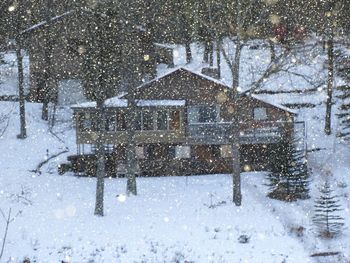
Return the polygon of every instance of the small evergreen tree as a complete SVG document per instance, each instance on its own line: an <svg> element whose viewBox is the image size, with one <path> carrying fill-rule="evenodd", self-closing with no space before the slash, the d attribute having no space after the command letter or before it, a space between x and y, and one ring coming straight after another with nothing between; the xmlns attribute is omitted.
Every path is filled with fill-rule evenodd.
<svg viewBox="0 0 350 263"><path fill-rule="evenodd" d="M286 142L282 142L279 146L277 151L279 155L276 158L275 170L271 173L269 177L270 181L270 189L273 191L268 194L269 197L282 200L289 201L294 201L298 199L305 199L309 198L309 180L310 176L304 151L297 147L298 140L295 139L292 143Z"/></svg>
<svg viewBox="0 0 350 263"><path fill-rule="evenodd" d="M338 196L334 195L332 190L328 181L326 181L324 185L320 190L321 194L319 198L315 200L315 213L312 219L314 225L318 228L318 232L320 236L327 238L331 238L335 236L340 234L344 225L343 218L336 213L342 211L341 206L339 202Z"/></svg>
<svg viewBox="0 0 350 263"><path fill-rule="evenodd" d="M341 86L336 89L342 94L338 96L342 101L342 102L339 108L339 112L337 115L339 119L339 122L340 130L337 135L339 137L346 143L350 143L350 86Z"/></svg>
<svg viewBox="0 0 350 263"><path fill-rule="evenodd" d="M290 142L287 140L281 140L272 151L270 156L270 160L269 167L271 172L267 175L268 182L267 185L272 193L276 188L278 188L281 181L281 177L283 177L282 175L286 174L287 172L288 161L289 161L291 154L290 150L291 152Z"/></svg>

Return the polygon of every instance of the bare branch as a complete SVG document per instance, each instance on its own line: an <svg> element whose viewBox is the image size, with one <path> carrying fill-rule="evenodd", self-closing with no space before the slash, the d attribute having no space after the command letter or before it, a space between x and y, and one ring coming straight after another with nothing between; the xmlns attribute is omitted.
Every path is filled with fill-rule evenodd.
<svg viewBox="0 0 350 263"><path fill-rule="evenodd" d="M11 218L11 208L9 208L8 216L6 217L3 211L0 208L1 213L3 216L6 223L5 230L2 242L2 245L0 253L0 259L2 258L5 246L5 244L7 236L9 225L13 220L15 218Z"/></svg>

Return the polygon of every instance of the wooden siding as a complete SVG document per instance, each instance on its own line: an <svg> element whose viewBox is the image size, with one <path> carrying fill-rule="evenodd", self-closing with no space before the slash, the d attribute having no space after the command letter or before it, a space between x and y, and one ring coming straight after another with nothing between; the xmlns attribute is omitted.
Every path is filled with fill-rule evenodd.
<svg viewBox="0 0 350 263"><path fill-rule="evenodd" d="M250 96L244 95L240 96L234 105L229 96L229 88L215 81L183 69L178 69L168 75L139 87L136 93L136 99L147 100L186 100L186 107L176 107L181 110L181 126L179 130L158 130L136 131L135 139L138 144L147 143L165 143L188 144L227 144L230 142L231 124L237 115L239 115L240 139L240 144L265 144L276 143L282 139L290 138L293 131L294 114ZM219 106L220 110L219 122L198 124L192 124L188 123L187 110L189 107L198 105L214 105ZM116 131L114 132L105 132L105 143L116 145L126 143L127 131ZM83 132L77 124L77 144L93 143L97 137L94 132ZM266 108L267 120L255 120L253 114L254 108ZM94 108L81 108L75 110L76 115L80 112L93 112ZM107 108L110 114L114 114L119 108ZM166 109L166 107L153 107L153 110L162 109Z"/></svg>

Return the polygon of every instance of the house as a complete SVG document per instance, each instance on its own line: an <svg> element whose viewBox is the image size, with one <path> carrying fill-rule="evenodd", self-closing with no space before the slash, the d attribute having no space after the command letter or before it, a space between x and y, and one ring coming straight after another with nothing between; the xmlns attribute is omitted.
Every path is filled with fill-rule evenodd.
<svg viewBox="0 0 350 263"><path fill-rule="evenodd" d="M282 106L267 102L253 95L241 94L236 102L229 97L230 88L219 81L208 76L183 68L177 68L162 76L139 86L136 90L135 96L137 103L137 114L135 139L137 144L137 152L140 175L180 175L218 173L227 173L231 171L232 162L231 147L231 127L235 116L239 115L239 137L241 157L241 166L246 170L267 170L273 152L280 140L291 140L293 135L296 115L294 111ZM125 164L127 135L125 117L125 111L127 106L126 93L105 101L106 128L103 136L106 147L106 158L109 175L117 175ZM75 172L86 172L90 175L94 175L94 145L97 137L96 130L96 103L90 102L73 106L76 126L77 155L69 157Z"/></svg>
<svg viewBox="0 0 350 263"><path fill-rule="evenodd" d="M76 8L68 10L62 9L62 13L57 14L57 12L48 18L44 18L22 32L29 53L30 83L30 98L35 101L42 101L46 95L46 83L48 83L51 100L56 101L64 101L58 97L68 92L71 101L75 93L77 98L90 94L88 85L91 83L90 79L97 79L98 72L90 72L93 67L92 62L97 61L96 56L104 57L103 65L109 65L104 71L107 77L103 77L110 90L108 97L116 95L123 83L123 71L127 67L133 67L132 61L138 64L134 66L140 69L140 73L136 82L140 84L145 79L150 79L154 77L156 72L154 54L154 46L150 36L142 27L135 26L128 40L124 39L117 22L110 27L111 19L108 15L84 8ZM124 45L129 39L132 43L135 51L132 55L138 58L132 60L128 56L128 63L125 63ZM65 87L73 87L75 91L72 95L71 90L65 91ZM103 40L97 42L98 37ZM49 76L44 75L48 72Z"/></svg>

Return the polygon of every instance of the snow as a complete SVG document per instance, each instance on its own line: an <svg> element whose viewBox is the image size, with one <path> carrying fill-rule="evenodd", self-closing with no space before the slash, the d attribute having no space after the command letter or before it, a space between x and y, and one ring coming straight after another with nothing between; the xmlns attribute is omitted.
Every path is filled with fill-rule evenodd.
<svg viewBox="0 0 350 263"><path fill-rule="evenodd" d="M231 258L241 259L250 262L281 262L284 258L291 262L301 262L309 255L298 242L287 234L286 230L268 206L258 200L265 198L264 173L247 173L243 175L243 190L244 202L242 207L238 208L231 203L231 177L227 175L216 175L185 177L138 178L138 196L134 197L125 196L126 178L106 179L105 206L106 215L101 218L93 216L94 204L95 178L78 178L71 175L59 176L56 170L58 163L62 162L68 153L52 160L44 167L41 175L31 172L39 162L46 158L46 149L51 154L59 152L69 146L70 154L74 153L74 133L72 129L65 130L62 137L65 141L64 145L48 132L47 124L39 119L40 105L27 103L29 137L25 140L18 140L14 137L18 129L17 112L12 113L9 127L0 142L0 147L6 146L6 155L1 155L2 179L0 183L0 207L6 212L10 206L14 214L21 211L10 227L4 258L13 258L14 263L26 257L35 258L40 262L55 262L69 257L72 262L131 262L135 261L154 262L164 261L175 262L177 257L197 262L230 262ZM238 243L238 237L243 234L250 236L250 242L246 244ZM0 102L1 110L6 110L13 107L13 102ZM22 195L29 199L32 204L26 204L23 198L15 198ZM210 204L221 204L214 208L209 208ZM4 222L0 221L0 230Z"/></svg>
<svg viewBox="0 0 350 263"><path fill-rule="evenodd" d="M242 173L243 205L238 208L231 203L232 179L229 175L210 175L182 177L138 178L138 197L129 197L125 195L126 178L106 179L105 216L101 218L93 216L95 187L95 178L78 178L69 173L61 177L57 173L57 165L65 161L66 155L75 153L74 130L68 124L70 114L66 114L66 123L62 123L55 127L64 143L48 132L47 123L40 120L40 105L27 103L28 135L27 140L18 140L15 136L19 130L17 104L13 102L0 102L0 111L10 113L10 124L4 135L0 138L2 177L0 184L0 208L6 212L10 206L14 214L21 211L10 226L4 258L17 262L26 257L43 262L56 262L67 258L74 262L161 262L191 261L198 262L232 262L232 259L243 262L297 262L313 262L309 255L321 251L338 250L346 253L349 248L349 229L345 230L344 235L332 242L319 240L315 234L310 220L312 216L312 200L300 201L293 204L267 199L264 173ZM349 203L347 197L347 187L341 188L337 186L344 182L349 185L349 149L337 142L333 151L310 153L309 160L314 170L312 197L317 195L317 186L321 185L323 165L327 164L334 174L335 178L333 185L341 196L344 209L344 217L349 218ZM44 166L40 175L32 172L36 165L47 157L47 148L50 156L67 148L69 152L54 159ZM313 142L315 147L324 146L318 142L324 141L320 127L320 120L316 121L315 133L309 133L309 143ZM292 230L300 226L306 227L303 238L298 238ZM242 244L238 242L239 235L247 235L251 238L248 244ZM323 116L319 108L308 116ZM26 204L21 196L27 198L33 204ZM4 222L0 220L0 229L4 229ZM333 144L327 144L330 150Z"/></svg>
<svg viewBox="0 0 350 263"><path fill-rule="evenodd" d="M316 104L314 108L300 108L298 117L307 123L306 139L309 149L319 149L308 153L308 163L312 170L311 199L289 203L268 199L265 174L261 172L242 173L243 205L237 208L232 202L232 179L230 175L213 175L147 178L137 178L138 196L125 196L126 178L107 178L105 184L105 217L93 216L96 179L75 177L70 173L60 176L57 172L57 166L66 161L67 156L76 153L75 134L71 118L73 114L68 106L58 107L56 125L51 129L48 123L41 120L41 104L26 103L28 139L22 140L15 138L19 131L18 103L0 101L0 208L6 213L10 207L16 219L10 224L3 257L4 262L22 262L26 256L33 262L141 262L249 262L256 263L285 262L349 262L350 240L349 218L350 208L349 196L350 178L350 148L342 143L336 136L338 125L336 116L339 100L335 98L332 116L333 130L332 135L326 136L323 131L324 125L326 89L322 86L315 91L298 93L263 94L258 97L279 104L299 102ZM313 201L319 194L318 189L331 171L331 186L339 196L341 203L346 226L341 236L330 240L318 238L311 220L313 213ZM1 95L17 95L16 72L13 52L5 55L6 64L0 66ZM274 91L298 89L307 90L313 87L307 81L294 75L291 82L287 73L267 79L263 87ZM249 69L252 63L249 58L259 57L262 67L268 65L268 51L243 48L243 53L247 55L242 70L242 90L246 90L255 78ZM319 50L320 55L313 59L315 63L298 68L298 73L302 71L318 79L324 79L325 70L321 68L326 56ZM193 43L194 61L185 67L200 73L202 49ZM309 257L315 252L340 251L341 257L328 257L322 261ZM184 65L183 47L178 45L174 50L176 70ZM68 150L44 164L39 173L33 172L39 163L50 156ZM127 105L121 95L106 102L112 105ZM180 105L185 101L143 101L153 105L157 103ZM230 80L227 68L223 67L223 77L220 81L229 86ZM240 235L247 235L250 241L245 244L238 242ZM0 217L0 231L1 237L6 224ZM162 65L158 68L164 75L168 69ZM300 227L304 228L302 235L296 231Z"/></svg>
<svg viewBox="0 0 350 263"><path fill-rule="evenodd" d="M185 106L186 101L184 100L140 100L137 102L137 106L145 107L146 106Z"/></svg>
<svg viewBox="0 0 350 263"><path fill-rule="evenodd" d="M153 106L184 106L186 102L185 100L137 100L136 105L140 107ZM127 107L128 100L124 99L120 99L120 95L106 100L104 104L105 107ZM97 106L96 102L86 102L84 103L76 104L71 107L73 108L94 108Z"/></svg>

